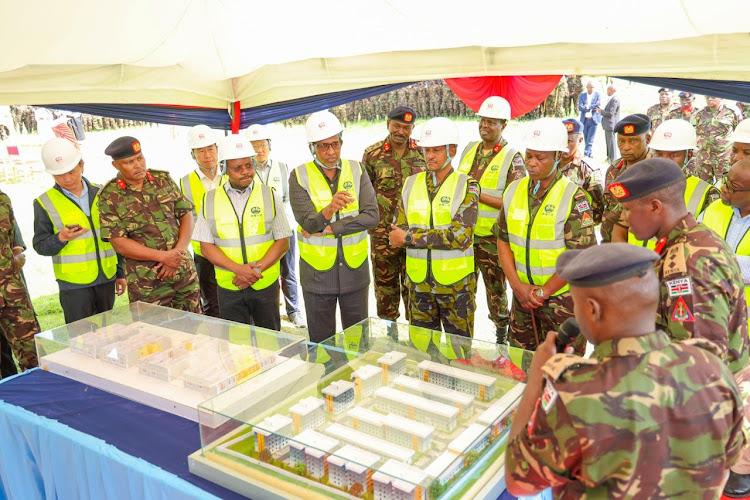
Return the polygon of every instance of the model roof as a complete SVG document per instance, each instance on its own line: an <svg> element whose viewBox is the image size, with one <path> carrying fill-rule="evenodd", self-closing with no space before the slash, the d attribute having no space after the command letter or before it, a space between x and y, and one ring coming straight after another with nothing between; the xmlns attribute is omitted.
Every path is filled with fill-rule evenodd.
<svg viewBox="0 0 750 500"><path fill-rule="evenodd" d="M371 365L364 365L352 373L351 376L353 378L368 379L376 376L380 376L382 372L382 368L377 366Z"/></svg>
<svg viewBox="0 0 750 500"><path fill-rule="evenodd" d="M305 415L323 406L324 402L321 398L308 397L301 400L290 408L289 411L296 414Z"/></svg>
<svg viewBox="0 0 750 500"><path fill-rule="evenodd" d="M323 389L322 393L333 397L337 397L349 390L353 390L355 386L352 382L347 381L343 380L336 380Z"/></svg>
<svg viewBox="0 0 750 500"><path fill-rule="evenodd" d="M462 380L475 383L479 385L489 386L495 383L495 378L466 370L434 362L428 360L424 360L418 364L418 368L427 370L456 378Z"/></svg>
<svg viewBox="0 0 750 500"><path fill-rule="evenodd" d="M458 408L434 401L418 396L388 387L381 387L375 391L376 397L380 397L409 406L420 408L447 418L452 418L457 416L459 412Z"/></svg>
<svg viewBox="0 0 750 500"><path fill-rule="evenodd" d="M378 361L379 364L383 364L392 365L408 356L404 353L396 351L390 351L379 358Z"/></svg>
<svg viewBox="0 0 750 500"><path fill-rule="evenodd" d="M292 422L292 419L284 415L278 414L274 414L274 415L267 417L255 427L255 430L265 433L277 433L286 426L291 426Z"/></svg>
<svg viewBox="0 0 750 500"><path fill-rule="evenodd" d="M373 475L373 480L383 483L390 483L396 488L403 492L410 493L416 486L421 484L427 477L424 471L401 462L391 459L384 463Z"/></svg>
<svg viewBox="0 0 750 500"><path fill-rule="evenodd" d="M393 380L395 386L400 386L448 401L466 406L471 405L475 399L472 395L446 388L442 386L404 375L400 375Z"/></svg>
<svg viewBox="0 0 750 500"><path fill-rule="evenodd" d="M405 418L395 414L388 414L382 419L383 425L411 434L416 435L421 438L426 438L433 434L435 430L433 426L429 425Z"/></svg>
<svg viewBox="0 0 750 500"><path fill-rule="evenodd" d="M466 428L459 436L449 443L448 450L452 451L459 454L465 453L484 433L488 433L487 427L479 424L473 423Z"/></svg>
<svg viewBox="0 0 750 500"><path fill-rule="evenodd" d="M406 462L410 462L415 453L414 451L359 431L350 428L337 423L334 423L327 427L324 432L343 441L348 442L375 453L391 458L396 458Z"/></svg>
<svg viewBox="0 0 750 500"><path fill-rule="evenodd" d="M526 384L520 383L512 388L496 401L486 410L479 415L476 421L487 426L491 425L500 418L503 414L508 412L513 408L513 404L517 399L521 397Z"/></svg>

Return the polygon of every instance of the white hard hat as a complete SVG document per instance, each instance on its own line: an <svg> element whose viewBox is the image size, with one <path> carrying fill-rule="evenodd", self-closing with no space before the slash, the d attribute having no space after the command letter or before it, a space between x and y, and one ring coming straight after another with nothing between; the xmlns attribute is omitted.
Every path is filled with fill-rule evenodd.
<svg viewBox="0 0 750 500"><path fill-rule="evenodd" d="M218 145L218 160L222 161L246 158L257 156L249 140L245 136L235 134L222 137Z"/></svg>
<svg viewBox="0 0 750 500"><path fill-rule="evenodd" d="M214 131L209 127L205 125L198 125L191 128L188 132L188 144L191 149L203 148L217 143L216 137Z"/></svg>
<svg viewBox="0 0 750 500"><path fill-rule="evenodd" d="M418 142L419 147L432 147L458 144L459 140L459 135L458 128L450 119L442 117L437 117L429 120L423 124Z"/></svg>
<svg viewBox="0 0 750 500"><path fill-rule="evenodd" d="M511 108L509 102L501 96L491 96L484 100L477 113L478 116L495 119L507 120L511 120Z"/></svg>
<svg viewBox="0 0 750 500"><path fill-rule="evenodd" d="M52 175L62 175L72 170L79 164L82 159L82 155L80 151L72 141L62 138L56 137L47 141L42 148L41 153L46 172Z"/></svg>
<svg viewBox="0 0 750 500"><path fill-rule="evenodd" d="M271 138L269 133L267 129L264 125L260 124L252 124L245 130L245 134L248 140L252 141L261 140L270 140Z"/></svg>
<svg viewBox="0 0 750 500"><path fill-rule="evenodd" d="M649 144L649 148L659 151L674 151L691 150L697 148L697 141L695 129L688 121L680 119L670 119L661 123L655 130Z"/></svg>
<svg viewBox="0 0 750 500"><path fill-rule="evenodd" d="M733 133L730 140L733 142L747 143L750 144L750 120L746 119L738 124Z"/></svg>
<svg viewBox="0 0 750 500"><path fill-rule="evenodd" d="M305 126L307 142L312 143L338 135L344 130L339 120L334 114L329 111L320 111L314 113L308 118Z"/></svg>
<svg viewBox="0 0 750 500"><path fill-rule="evenodd" d="M526 136L525 143L526 148L537 151L553 151L568 152L568 134L564 124L557 118L548 117L535 120L531 124Z"/></svg>

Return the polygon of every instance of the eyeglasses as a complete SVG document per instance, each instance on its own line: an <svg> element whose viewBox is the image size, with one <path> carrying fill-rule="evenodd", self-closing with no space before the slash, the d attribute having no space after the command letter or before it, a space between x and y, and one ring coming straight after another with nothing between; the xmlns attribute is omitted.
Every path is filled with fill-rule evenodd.
<svg viewBox="0 0 750 500"><path fill-rule="evenodd" d="M252 163L248 165L242 165L235 167L229 167L227 168L228 170L233 172L234 173L240 173L245 170L253 170L255 167L255 162Z"/></svg>
<svg viewBox="0 0 750 500"><path fill-rule="evenodd" d="M337 142L327 143L315 143L315 147L321 151L322 152L326 152L330 149L333 149L334 151L338 151L340 150L342 146L342 142L340 141L335 141Z"/></svg>
<svg viewBox="0 0 750 500"><path fill-rule="evenodd" d="M723 183L728 192L731 193L750 192L750 189L738 189L734 188L732 184L731 185L728 176L728 174L726 174L721 178L723 179Z"/></svg>

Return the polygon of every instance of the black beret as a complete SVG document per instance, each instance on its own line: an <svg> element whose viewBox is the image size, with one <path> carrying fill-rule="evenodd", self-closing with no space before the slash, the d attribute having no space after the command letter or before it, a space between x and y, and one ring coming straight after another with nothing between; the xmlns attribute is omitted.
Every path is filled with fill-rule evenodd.
<svg viewBox="0 0 750 500"><path fill-rule="evenodd" d="M406 106L398 106L389 112L387 116L388 119L392 119L403 122L409 124L413 124L417 117L415 110L410 107Z"/></svg>
<svg viewBox="0 0 750 500"><path fill-rule="evenodd" d="M578 120L574 118L570 118L562 121L566 128L568 134L579 134L583 133L583 124Z"/></svg>
<svg viewBox="0 0 750 500"><path fill-rule="evenodd" d="M105 154L109 156L114 160L117 160L130 157L141 153L141 144L136 138L129 136L124 136L113 141L105 150Z"/></svg>
<svg viewBox="0 0 750 500"><path fill-rule="evenodd" d="M615 133L626 136L636 136L648 132L650 128L651 124L650 118L644 114L635 114L631 115L628 115L617 123L614 129Z"/></svg>
<svg viewBox="0 0 750 500"><path fill-rule="evenodd" d="M690 98L695 96L690 92L680 92L679 97L680 98Z"/></svg>
<svg viewBox="0 0 750 500"><path fill-rule="evenodd" d="M658 91L658 93L666 92L670 92L670 90L666 88L660 88Z"/></svg>
<svg viewBox="0 0 750 500"><path fill-rule="evenodd" d="M674 161L658 158L650 158L634 164L630 167L616 179L617 182L611 184L606 188L618 201L623 202L633 201L687 179L679 166Z"/></svg>
<svg viewBox="0 0 750 500"><path fill-rule="evenodd" d="M581 250L567 250L559 256L556 265L557 275L568 281L570 285L582 287L595 287L606 286L636 276L642 276L649 268L653 268L654 262L660 258L656 252L645 247L624 243L609 243L605 245L594 246Z"/></svg>

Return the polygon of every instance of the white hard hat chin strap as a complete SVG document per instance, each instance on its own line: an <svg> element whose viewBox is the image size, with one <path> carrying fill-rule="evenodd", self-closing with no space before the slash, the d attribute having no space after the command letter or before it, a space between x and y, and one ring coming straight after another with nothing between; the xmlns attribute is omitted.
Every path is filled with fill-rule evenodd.
<svg viewBox="0 0 750 500"><path fill-rule="evenodd" d="M437 187L437 174L443 171L451 162L453 158L450 154L450 150L449 152L450 145L445 145L446 151L446 160L442 167L436 171L432 171L433 185Z"/></svg>
<svg viewBox="0 0 750 500"><path fill-rule="evenodd" d="M553 167L548 175L543 178L536 181L536 185L534 187L531 194L535 196L538 192L542 181L547 179L555 173L558 167L560 162L559 158L557 158L557 152L556 155L556 159Z"/></svg>

